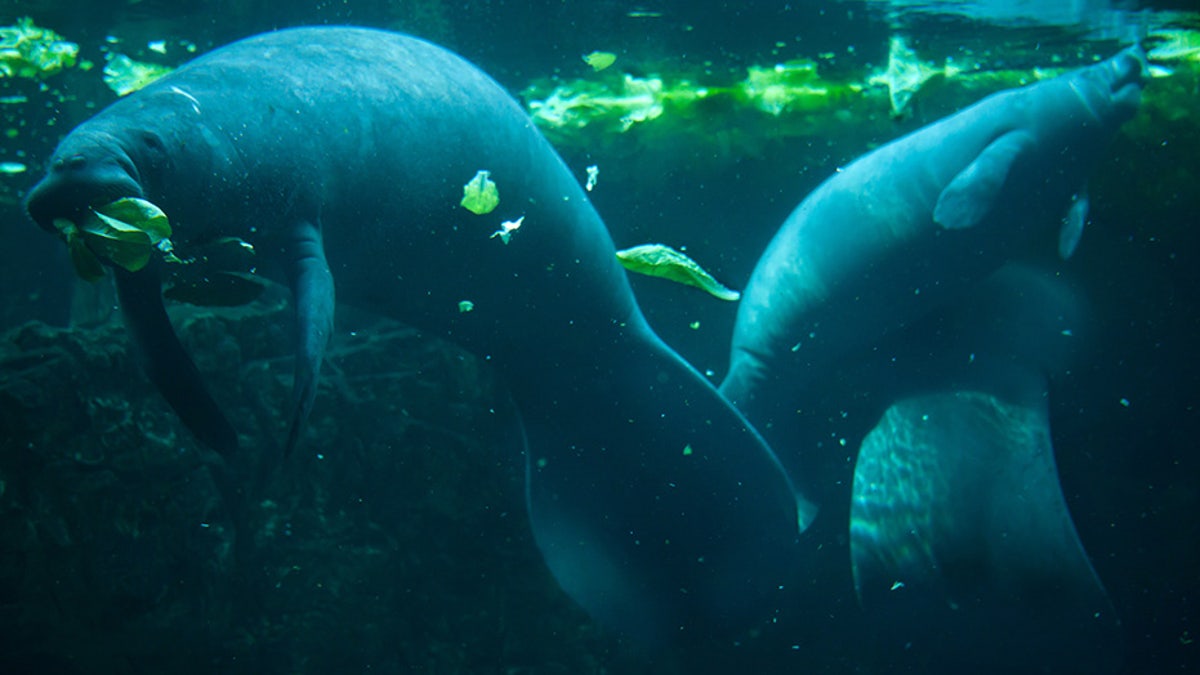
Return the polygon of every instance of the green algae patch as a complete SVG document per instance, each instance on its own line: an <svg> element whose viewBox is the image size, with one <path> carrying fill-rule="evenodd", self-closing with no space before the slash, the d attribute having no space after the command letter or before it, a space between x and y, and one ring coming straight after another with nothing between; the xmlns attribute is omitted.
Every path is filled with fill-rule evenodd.
<svg viewBox="0 0 1200 675"><path fill-rule="evenodd" d="M736 301L740 298L740 292L725 287L688 256L663 244L647 244L618 251L616 255L621 264L629 271L662 278L698 288L721 300Z"/></svg>
<svg viewBox="0 0 1200 675"><path fill-rule="evenodd" d="M68 41L52 30L36 26L30 16L17 19L15 25L0 27L0 77L19 77L33 79L44 79L75 65L79 48L77 44Z"/></svg>
<svg viewBox="0 0 1200 675"><path fill-rule="evenodd" d="M495 209L499 203L498 187L490 178L490 171L479 170L469 182L463 186L463 195L460 205L475 214L482 215L489 213Z"/></svg>
<svg viewBox="0 0 1200 675"><path fill-rule="evenodd" d="M103 79L107 86L119 96L124 96L141 89L173 71L171 67L152 63L137 61L123 54L113 53L108 56L108 60L103 72Z"/></svg>

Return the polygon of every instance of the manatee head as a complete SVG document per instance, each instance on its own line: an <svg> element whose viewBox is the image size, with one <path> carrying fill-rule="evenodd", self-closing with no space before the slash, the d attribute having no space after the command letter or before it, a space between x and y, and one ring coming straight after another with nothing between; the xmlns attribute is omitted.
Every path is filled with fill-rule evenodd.
<svg viewBox="0 0 1200 675"><path fill-rule="evenodd" d="M53 221L63 219L78 223L87 215L89 209L126 197L144 197L136 166L122 145L112 135L91 131L85 124L67 136L59 146L49 161L47 174L30 192L26 201L26 210L35 222L44 229L53 233L58 232Z"/></svg>
<svg viewBox="0 0 1200 675"><path fill-rule="evenodd" d="M1079 71L1073 81L1073 88L1083 104L1092 112L1101 123L1120 124L1134 115L1140 102L1143 75L1146 69L1145 55L1140 48L1134 47L1123 51L1105 61Z"/></svg>

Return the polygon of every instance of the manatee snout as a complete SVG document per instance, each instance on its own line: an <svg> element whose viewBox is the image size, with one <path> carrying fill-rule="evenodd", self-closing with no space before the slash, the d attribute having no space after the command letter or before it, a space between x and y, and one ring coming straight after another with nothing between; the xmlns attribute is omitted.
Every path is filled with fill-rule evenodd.
<svg viewBox="0 0 1200 675"><path fill-rule="evenodd" d="M58 232L53 223L57 219L65 219L78 223L87 213L90 208L103 205L124 197L144 197L141 188L131 175L131 166L124 158L89 156L85 153L70 153L53 158L46 176L30 191L25 204L27 213L42 228L50 232Z"/></svg>
<svg viewBox="0 0 1200 675"><path fill-rule="evenodd" d="M1147 64L1144 52L1138 47L1133 47L1122 52L1111 59L1106 65L1107 74L1109 78L1109 89L1111 98L1115 106L1122 111L1132 115L1139 105L1143 79Z"/></svg>

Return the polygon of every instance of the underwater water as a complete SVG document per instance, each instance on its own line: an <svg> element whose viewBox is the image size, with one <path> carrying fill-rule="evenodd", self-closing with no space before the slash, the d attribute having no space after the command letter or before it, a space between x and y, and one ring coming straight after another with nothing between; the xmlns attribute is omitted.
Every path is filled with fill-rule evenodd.
<svg viewBox="0 0 1200 675"><path fill-rule="evenodd" d="M1190 2L679 2L327 1L307 3L0 0L0 116L0 293L0 672L200 672L668 673L781 672L1189 672L1200 665L1194 609L1200 590L1200 361L1200 260L1194 227L1200 204L1200 14ZM951 439L1014 418L988 449L1004 467L1006 447L1018 446L1059 480L1037 491L1018 476L994 497L998 511L1026 509L1087 551L1070 573L1100 580L1120 627L1112 635L1059 626L1056 606L1023 634L1027 597L1058 589L990 587L989 607L956 627L954 602L906 605L855 586L873 567L851 568L855 531L867 532L868 558L890 574L940 555L937 542L909 550L886 535L877 505L938 503L931 492L971 504L973 489L931 483L919 462L890 464L898 493L853 492L858 444L897 428L876 458L936 443L910 431L883 387L868 386L882 362L942 348L921 326L862 339L866 347L822 368L815 394L795 414L800 436L762 429L784 466L795 471L800 451L819 456L817 526L799 536L823 567L796 575L801 601L767 608L741 631L678 645L645 645L593 619L562 590L541 556L527 517L521 438L507 385L483 355L385 318L342 304L308 428L294 455L282 458L291 395L293 342L288 292L277 286L231 308L170 304L176 331L243 440L236 455L224 458L195 440L143 375L108 282L79 282L63 243L37 228L21 206L63 135L151 75L235 40L281 27L348 23L407 32L452 49L492 76L522 104L582 184L596 167L588 194L619 249L659 242L685 252L724 286L742 290L775 232L804 197L855 159L998 91L1047 79L1144 40L1153 66L1138 111L1099 155L1086 188L1091 207L1075 255L1059 260L1057 232L1005 255L1049 271L1087 304L1087 348L1049 378L1043 404L1016 411L971 398L967 422L930 437ZM631 273L632 288L653 330L716 386L725 377L738 305L663 279ZM1016 577L1043 564L1033 536L1009 563ZM920 584L897 573L889 588L899 594ZM896 512L905 529L930 516Z"/></svg>

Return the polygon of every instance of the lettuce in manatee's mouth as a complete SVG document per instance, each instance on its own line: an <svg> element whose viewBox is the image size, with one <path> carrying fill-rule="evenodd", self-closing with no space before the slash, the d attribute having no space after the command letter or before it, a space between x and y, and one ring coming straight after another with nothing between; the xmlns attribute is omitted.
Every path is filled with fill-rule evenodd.
<svg viewBox="0 0 1200 675"><path fill-rule="evenodd" d="M164 291L164 297L199 306L237 306L252 302L266 289L266 282L255 273L255 252L252 245L239 239L227 237L189 248L190 255L184 260L176 256L169 238L172 232L167 216L154 203L138 198L124 198L90 210L79 224L67 219L54 219L54 227L66 241L74 269L83 280L96 281L104 276L104 264L110 264L131 272L143 269L157 250L170 265L169 286Z"/></svg>
<svg viewBox="0 0 1200 675"><path fill-rule="evenodd" d="M103 263L107 262L131 272L139 271L149 263L152 252L158 250L171 257L171 228L166 215L153 203L137 198L123 198L102 206L96 207L79 223L64 219L54 219L54 226L66 241L73 266L80 277L89 281L99 280L104 274Z"/></svg>

